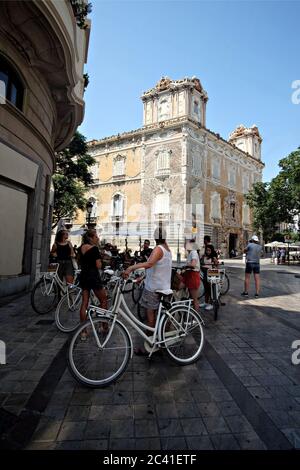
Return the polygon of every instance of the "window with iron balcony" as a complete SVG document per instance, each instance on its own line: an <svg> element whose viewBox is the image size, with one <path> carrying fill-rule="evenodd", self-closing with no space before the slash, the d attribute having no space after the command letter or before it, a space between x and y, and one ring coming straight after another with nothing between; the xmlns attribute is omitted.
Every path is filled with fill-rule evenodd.
<svg viewBox="0 0 300 470"><path fill-rule="evenodd" d="M116 179L120 178L125 177L125 157L121 156L117 156L114 160L113 165L113 178Z"/></svg>
<svg viewBox="0 0 300 470"><path fill-rule="evenodd" d="M155 176L159 177L160 176L168 176L170 173L170 155L171 151L165 150L161 150L157 152L156 153L156 167Z"/></svg>

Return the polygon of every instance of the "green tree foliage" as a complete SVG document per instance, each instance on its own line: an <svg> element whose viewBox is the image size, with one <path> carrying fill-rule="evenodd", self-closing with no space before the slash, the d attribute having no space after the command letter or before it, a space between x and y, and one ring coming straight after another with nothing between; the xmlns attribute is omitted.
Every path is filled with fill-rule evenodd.
<svg viewBox="0 0 300 470"><path fill-rule="evenodd" d="M281 223L293 223L294 217L300 214L300 146L298 149L279 161L280 173L269 183L256 183L246 197L249 205L253 210L254 224L254 229L257 231L261 230L265 240L271 240L276 231L276 227Z"/></svg>
<svg viewBox="0 0 300 470"><path fill-rule="evenodd" d="M68 147L56 154L56 169L53 180L55 191L52 229L56 226L61 218L70 218L74 216L78 209L84 210L87 201L85 195L88 187L93 182L92 175L88 168L95 163L94 158L87 153L88 149L86 142L86 138L78 132L76 132Z"/></svg>
<svg viewBox="0 0 300 470"><path fill-rule="evenodd" d="M77 25L82 29L86 29L87 25L86 24L86 19L89 13L91 13L92 9L92 5L89 1L88 3L82 0L70 0L71 5L76 21Z"/></svg>
<svg viewBox="0 0 300 470"><path fill-rule="evenodd" d="M253 212L253 226L254 230L258 233L262 231L264 238L267 239L271 236L274 230L276 222L276 216L273 211L271 207L270 193L269 191L270 183L256 182L253 186L252 190L247 194L246 198L248 205L252 208Z"/></svg>

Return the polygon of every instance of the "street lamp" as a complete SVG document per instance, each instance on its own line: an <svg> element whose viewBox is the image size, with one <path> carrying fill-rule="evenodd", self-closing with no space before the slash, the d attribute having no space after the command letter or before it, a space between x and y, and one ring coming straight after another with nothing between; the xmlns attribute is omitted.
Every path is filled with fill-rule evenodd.
<svg viewBox="0 0 300 470"><path fill-rule="evenodd" d="M128 248L128 239L129 235L128 230L128 220L127 223L127 228L125 240L125 250L127 254Z"/></svg>
<svg viewBox="0 0 300 470"><path fill-rule="evenodd" d="M91 221L90 223L91 219L91 215L93 207L93 203L92 201L88 201L86 205L87 217L87 226L89 230L91 223Z"/></svg>
<svg viewBox="0 0 300 470"><path fill-rule="evenodd" d="M179 265L181 261L181 257L179 244L180 240L179 241L180 229L180 223L178 223L177 226L178 231L177 238L177 262Z"/></svg>

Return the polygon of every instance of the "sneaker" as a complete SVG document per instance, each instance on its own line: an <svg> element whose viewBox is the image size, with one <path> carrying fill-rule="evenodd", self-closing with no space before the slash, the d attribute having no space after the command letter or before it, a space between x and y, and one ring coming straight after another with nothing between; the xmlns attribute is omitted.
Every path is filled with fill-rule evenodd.
<svg viewBox="0 0 300 470"><path fill-rule="evenodd" d="M257 292L255 295L255 298L258 298L259 296L259 294Z"/></svg>
<svg viewBox="0 0 300 470"><path fill-rule="evenodd" d="M80 336L80 340L82 341L86 341L87 339L87 333L85 332L81 332Z"/></svg>
<svg viewBox="0 0 300 470"><path fill-rule="evenodd" d="M244 297L248 297L249 296L248 292L243 292L240 294Z"/></svg>
<svg viewBox="0 0 300 470"><path fill-rule="evenodd" d="M208 304L205 308L205 310L212 310L213 308L214 307L210 304Z"/></svg>

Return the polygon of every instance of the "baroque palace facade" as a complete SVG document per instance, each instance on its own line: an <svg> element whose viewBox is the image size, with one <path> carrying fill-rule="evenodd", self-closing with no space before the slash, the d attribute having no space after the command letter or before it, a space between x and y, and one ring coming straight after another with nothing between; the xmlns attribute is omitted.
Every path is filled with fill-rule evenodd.
<svg viewBox="0 0 300 470"><path fill-rule="evenodd" d="M90 154L95 157L96 163L92 168L94 183L89 192L89 197L94 206L89 220L100 232L101 238L122 245L126 237L129 246L136 249L139 237L152 239L153 229L160 221L166 226L171 247L182 250L184 239L194 237L201 246L204 233L210 235L215 245L222 249L225 256L233 249L241 251L251 232L251 213L243 198L254 182L260 181L263 167L261 160L261 138L256 125L249 128L240 125L230 136L228 142L206 128L206 107L208 96L197 77L172 80L164 76L156 86L142 95L144 110L143 128L89 142ZM73 226L71 234L86 223L87 214L80 213ZM78 243L79 239L72 239Z"/></svg>

